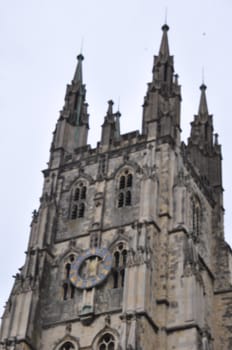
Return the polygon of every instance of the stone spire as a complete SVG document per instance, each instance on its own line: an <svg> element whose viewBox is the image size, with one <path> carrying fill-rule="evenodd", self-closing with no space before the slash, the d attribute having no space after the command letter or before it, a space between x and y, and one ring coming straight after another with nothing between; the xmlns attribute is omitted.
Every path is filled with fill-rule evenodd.
<svg viewBox="0 0 232 350"><path fill-rule="evenodd" d="M168 58L170 54L169 53L169 48L168 37L167 33L169 29L169 26L166 24L165 24L162 26L163 34L160 47L159 54L160 59L166 61Z"/></svg>
<svg viewBox="0 0 232 350"><path fill-rule="evenodd" d="M151 137L159 138L161 142L168 142L173 144L173 145L180 142L180 106L181 96L180 87L178 83L178 76L174 74L174 60L170 53L168 39L168 32L169 28L167 24L165 24L161 27L163 32L160 46L158 56L154 56L154 62L152 72L153 73L152 82L148 84L148 90L144 100L143 111L143 126L142 124L143 134L149 135Z"/></svg>
<svg viewBox="0 0 232 350"><path fill-rule="evenodd" d="M80 85L83 84L83 80L82 65L82 61L84 60L84 56L81 54L80 53L77 57L77 65L74 76L73 81L75 83L79 83Z"/></svg>
<svg viewBox="0 0 232 350"><path fill-rule="evenodd" d="M198 114L202 116L207 115L208 115L208 109L206 95L206 90L207 88L205 84L203 84L200 86L201 94L199 107Z"/></svg>

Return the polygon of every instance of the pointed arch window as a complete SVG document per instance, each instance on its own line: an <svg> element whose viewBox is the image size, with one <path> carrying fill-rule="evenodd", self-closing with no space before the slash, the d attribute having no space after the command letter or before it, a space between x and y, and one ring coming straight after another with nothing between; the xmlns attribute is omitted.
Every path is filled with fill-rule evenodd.
<svg viewBox="0 0 232 350"><path fill-rule="evenodd" d="M113 261L113 288L120 288L124 287L125 271L127 259L127 248L125 244L126 243L120 242L115 249L113 253L114 260Z"/></svg>
<svg viewBox="0 0 232 350"><path fill-rule="evenodd" d="M133 177L131 173L129 173L127 177L127 187L132 187L133 181Z"/></svg>
<svg viewBox="0 0 232 350"><path fill-rule="evenodd" d="M125 175L123 175L120 177L119 188L120 189L124 189L125 188L126 180L125 182L126 178L125 180Z"/></svg>
<svg viewBox="0 0 232 350"><path fill-rule="evenodd" d="M73 299L75 294L75 288L71 283L69 278L70 276L71 265L74 260L75 260L75 256L74 254L70 254L65 260L64 262L63 273L63 279L62 290L63 294L62 296L63 300Z"/></svg>
<svg viewBox="0 0 232 350"><path fill-rule="evenodd" d="M70 217L71 220L74 220L78 218L82 218L85 216L86 202L87 193L87 189L86 185L82 182L81 181L73 191L71 200Z"/></svg>
<svg viewBox="0 0 232 350"><path fill-rule="evenodd" d="M100 339L98 343L98 345L97 350L114 350L116 349L115 338L111 333L105 333Z"/></svg>
<svg viewBox="0 0 232 350"><path fill-rule="evenodd" d="M125 204L126 206L130 206L131 204L131 191L127 191L126 193L125 200Z"/></svg>
<svg viewBox="0 0 232 350"><path fill-rule="evenodd" d="M117 207L120 208L130 206L132 205L132 192L133 180L133 176L131 172L128 171L130 170L125 170L121 175L119 179L118 190Z"/></svg>

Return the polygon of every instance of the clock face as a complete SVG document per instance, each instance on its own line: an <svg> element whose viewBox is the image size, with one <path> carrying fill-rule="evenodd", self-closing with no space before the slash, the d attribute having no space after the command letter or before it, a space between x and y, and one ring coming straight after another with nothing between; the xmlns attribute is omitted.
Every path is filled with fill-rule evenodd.
<svg viewBox="0 0 232 350"><path fill-rule="evenodd" d="M77 260L72 263L70 273L70 280L72 284L76 287L80 289L86 289L91 288L99 284L106 279L111 270L112 264L112 256L109 251L105 248L91 248L93 249L88 249L81 254L77 259Z"/></svg>

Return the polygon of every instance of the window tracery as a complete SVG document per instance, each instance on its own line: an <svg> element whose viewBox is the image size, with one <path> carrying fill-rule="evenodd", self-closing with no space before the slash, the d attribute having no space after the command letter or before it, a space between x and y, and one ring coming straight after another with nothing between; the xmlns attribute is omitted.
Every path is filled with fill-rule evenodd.
<svg viewBox="0 0 232 350"><path fill-rule="evenodd" d="M118 201L117 205L119 209L120 208L127 206L131 206L132 204L132 191L133 181L133 177L132 172L131 174L127 168L121 175L119 179L118 194Z"/></svg>
<svg viewBox="0 0 232 350"><path fill-rule="evenodd" d="M85 214L86 205L87 189L86 185L82 182L80 182L74 190L72 194L71 204L70 215L71 220L74 220L78 218L83 218Z"/></svg>
<svg viewBox="0 0 232 350"><path fill-rule="evenodd" d="M110 333L106 333L100 338L97 349L100 350L114 350L116 349L115 344L115 340L114 336Z"/></svg>
<svg viewBox="0 0 232 350"><path fill-rule="evenodd" d="M125 271L127 259L127 248L125 244L126 243L120 242L117 246L113 253L114 260L113 263L113 288L122 288L124 285L125 275Z"/></svg>

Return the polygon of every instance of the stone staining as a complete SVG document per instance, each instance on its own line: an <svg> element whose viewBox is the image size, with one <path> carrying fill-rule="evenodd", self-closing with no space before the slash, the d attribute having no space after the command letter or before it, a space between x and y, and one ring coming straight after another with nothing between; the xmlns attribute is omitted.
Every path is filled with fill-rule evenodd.
<svg viewBox="0 0 232 350"><path fill-rule="evenodd" d="M56 125L51 146L48 168L44 170L44 185L39 208L34 211L25 263L16 276L2 319L0 338L0 350L142 350L231 350L232 329L231 324L232 295L231 276L232 257L230 248L224 239L223 224L223 192L221 166L222 154L217 135L213 135L213 117L209 114L205 85L200 86L200 101L198 111L191 124L191 132L187 144L181 142L180 131L181 89L174 68L174 60L170 53L168 39L169 26L165 24L162 28L162 37L159 52L154 58L151 81L148 85L143 104L142 133L137 131L124 134L120 132L120 111L114 111L113 100L108 101L107 111L102 126L101 139L94 150L87 143L89 124L88 105L86 99L86 88L83 82L83 56L79 54L73 80L67 86L64 104Z"/></svg>

